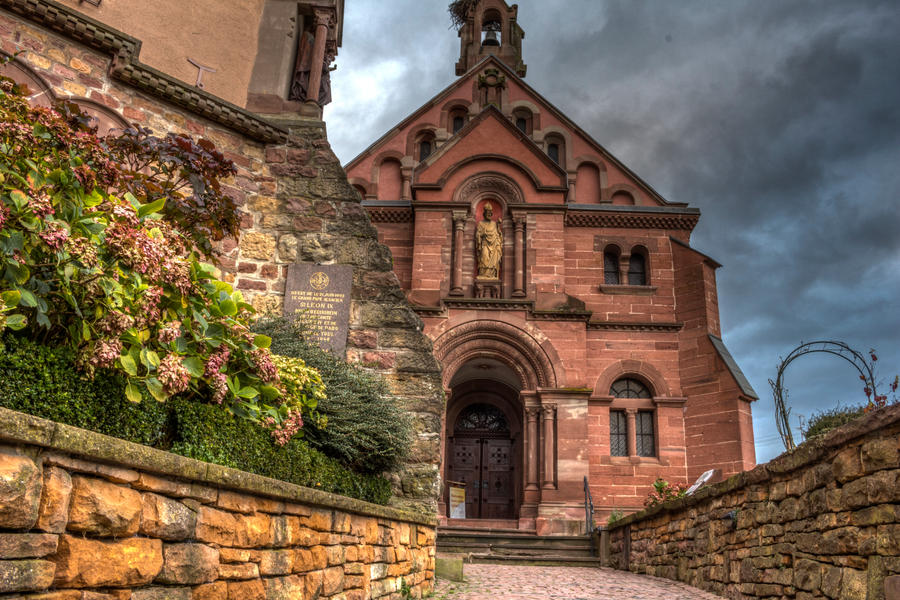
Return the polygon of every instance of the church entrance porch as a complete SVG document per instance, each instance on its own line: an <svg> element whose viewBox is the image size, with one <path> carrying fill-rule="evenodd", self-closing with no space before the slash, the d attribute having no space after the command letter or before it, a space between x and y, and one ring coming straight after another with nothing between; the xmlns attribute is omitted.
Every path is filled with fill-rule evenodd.
<svg viewBox="0 0 900 600"><path fill-rule="evenodd" d="M449 480L452 484L463 484L465 488L465 519L514 519L514 504L515 496L513 486L512 442L506 417L500 409L490 404L477 403L468 406L457 419L451 441Z"/></svg>
<svg viewBox="0 0 900 600"><path fill-rule="evenodd" d="M465 486L465 520L491 520L496 521L517 519L522 496L522 437L521 406L518 400L518 391L500 379L509 378L508 367L493 359L482 359L463 367L454 379L446 422L445 477L449 484L445 492L448 510L450 485Z"/></svg>

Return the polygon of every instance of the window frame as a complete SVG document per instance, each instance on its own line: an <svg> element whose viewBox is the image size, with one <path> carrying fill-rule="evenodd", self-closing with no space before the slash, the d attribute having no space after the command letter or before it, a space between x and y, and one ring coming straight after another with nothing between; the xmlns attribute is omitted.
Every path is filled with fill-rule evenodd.
<svg viewBox="0 0 900 600"><path fill-rule="evenodd" d="M658 413L653 388L643 379L630 374L623 374L615 379L610 385L609 392L611 399L609 410L609 427L610 431L609 446L610 458L614 461L640 462L644 461L659 462L659 436ZM624 416L624 425L626 454L613 454L614 435L620 436L621 420ZM614 425L613 418L620 420ZM621 444L621 436L618 443ZM634 453L630 453L633 447Z"/></svg>

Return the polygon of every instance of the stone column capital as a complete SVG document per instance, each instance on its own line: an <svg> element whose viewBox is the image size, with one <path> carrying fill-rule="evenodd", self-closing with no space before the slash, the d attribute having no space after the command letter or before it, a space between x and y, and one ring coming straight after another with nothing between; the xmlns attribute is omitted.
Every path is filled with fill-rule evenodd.
<svg viewBox="0 0 900 600"><path fill-rule="evenodd" d="M525 407L525 412L529 420L537 419L541 411L541 407L533 406Z"/></svg>
<svg viewBox="0 0 900 600"><path fill-rule="evenodd" d="M316 26L325 26L329 28L333 27L336 23L336 14L334 9L332 8L323 7L314 9L313 12L314 22Z"/></svg>
<svg viewBox="0 0 900 600"><path fill-rule="evenodd" d="M457 228L463 228L468 218L468 211L452 211L452 217L454 224Z"/></svg>

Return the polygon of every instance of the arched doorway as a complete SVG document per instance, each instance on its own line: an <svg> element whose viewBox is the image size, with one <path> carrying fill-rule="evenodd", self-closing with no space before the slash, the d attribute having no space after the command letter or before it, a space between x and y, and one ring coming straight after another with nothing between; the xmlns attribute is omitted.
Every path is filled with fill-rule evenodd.
<svg viewBox="0 0 900 600"><path fill-rule="evenodd" d="M466 364L457 373L452 382L452 392L447 414L447 439L445 477L452 482L464 484L466 491L466 519L517 519L522 496L522 407L519 398L518 381L509 367L494 359L485 357Z"/></svg>

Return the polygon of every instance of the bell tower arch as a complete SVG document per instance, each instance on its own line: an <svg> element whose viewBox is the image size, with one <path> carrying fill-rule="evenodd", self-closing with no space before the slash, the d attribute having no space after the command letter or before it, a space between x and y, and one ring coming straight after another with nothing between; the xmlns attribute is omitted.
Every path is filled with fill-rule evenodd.
<svg viewBox="0 0 900 600"><path fill-rule="evenodd" d="M525 33L517 23L517 5L508 6L504 0L456 0L450 4L451 17L458 30L460 41L460 58L456 65L456 75L463 75L486 56L493 55L497 57L514 70L519 77L525 77L527 68L522 59L522 41Z"/></svg>

